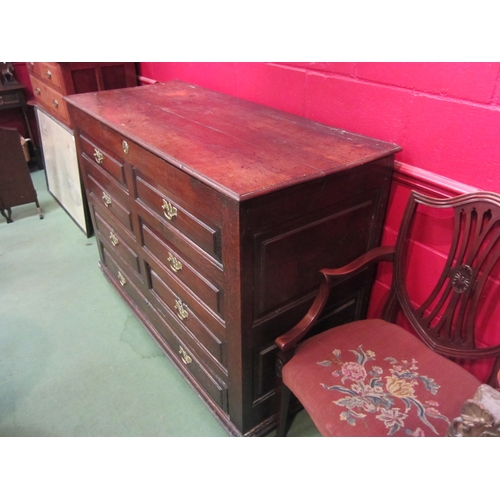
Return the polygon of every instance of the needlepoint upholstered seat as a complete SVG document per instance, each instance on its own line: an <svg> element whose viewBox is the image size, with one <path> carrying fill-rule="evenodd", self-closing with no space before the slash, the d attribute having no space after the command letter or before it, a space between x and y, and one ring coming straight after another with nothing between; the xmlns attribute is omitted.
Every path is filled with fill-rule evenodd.
<svg viewBox="0 0 500 500"><path fill-rule="evenodd" d="M438 200L412 192L403 219L395 247L377 247L342 269L322 269L322 282L315 300L306 316L291 330L278 338L278 366L281 378L277 435L285 435L290 394L296 396L323 436L445 436L452 420L459 415L464 402L472 397L483 382L457 361L480 360L479 370L484 366L490 373L489 383L494 384L500 364L500 331L495 328L495 314L500 317L498 280L500 275L500 194L479 192ZM382 318L351 322L308 337L321 315L333 287L341 281L381 261L393 262L392 284ZM427 243L431 243L438 249L432 258L422 261ZM431 281L421 279L426 271L434 275ZM449 231L443 231L444 220L449 220ZM452 235L446 244L442 241L447 233ZM426 241L425 233L432 234ZM429 222L434 216L437 223Z"/></svg>

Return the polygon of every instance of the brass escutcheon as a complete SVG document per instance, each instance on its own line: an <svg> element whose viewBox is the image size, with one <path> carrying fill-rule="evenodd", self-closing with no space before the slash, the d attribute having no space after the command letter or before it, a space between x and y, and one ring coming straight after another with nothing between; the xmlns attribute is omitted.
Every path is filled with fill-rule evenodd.
<svg viewBox="0 0 500 500"><path fill-rule="evenodd" d="M111 197L107 194L108 193L103 192L102 197L102 199L106 207L108 207L111 205L112 201Z"/></svg>
<svg viewBox="0 0 500 500"><path fill-rule="evenodd" d="M104 159L104 155L97 149L95 148L94 152L94 156L93 154L95 160L98 164L102 164Z"/></svg>
<svg viewBox="0 0 500 500"><path fill-rule="evenodd" d="M184 364L190 364L192 361L192 359L183 348L182 346L179 346L179 353Z"/></svg>
<svg viewBox="0 0 500 500"><path fill-rule="evenodd" d="M180 298L176 298L175 305L175 309L177 310L177 314L180 319L183 320L187 319L189 314L188 313L187 306L185 303L184 304Z"/></svg>
<svg viewBox="0 0 500 500"><path fill-rule="evenodd" d="M164 199L163 200L162 208L165 216L168 220L171 220L177 216L177 208L172 205L171 203Z"/></svg>
<svg viewBox="0 0 500 500"><path fill-rule="evenodd" d="M169 252L168 253L168 257L167 261L171 262L170 263L170 266L173 271L177 273L178 271L182 270L183 265L182 264L178 259Z"/></svg>

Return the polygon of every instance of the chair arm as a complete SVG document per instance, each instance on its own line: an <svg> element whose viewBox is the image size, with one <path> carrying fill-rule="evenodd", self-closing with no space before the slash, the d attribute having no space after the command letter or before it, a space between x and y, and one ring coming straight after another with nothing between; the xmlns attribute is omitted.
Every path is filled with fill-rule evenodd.
<svg viewBox="0 0 500 500"><path fill-rule="evenodd" d="M297 325L276 339L275 343L282 352L286 352L294 349L298 343L311 329L320 315L327 301L332 287L336 281L349 278L369 266L382 261L394 261L394 247L383 246L372 249L345 266L334 269L325 268L320 270L322 277L322 281L319 287L318 293L308 312Z"/></svg>

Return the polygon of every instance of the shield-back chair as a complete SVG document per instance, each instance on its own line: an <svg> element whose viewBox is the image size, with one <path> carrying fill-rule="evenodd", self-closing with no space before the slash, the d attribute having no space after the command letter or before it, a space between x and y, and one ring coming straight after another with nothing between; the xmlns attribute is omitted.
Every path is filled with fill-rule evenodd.
<svg viewBox="0 0 500 500"><path fill-rule="evenodd" d="M290 395L294 393L323 436L444 436L452 420L459 415L463 403L474 395L482 381L471 373L470 360L479 360L489 384L495 384L500 365L500 329L493 324L500 297L500 194L477 192L446 199L435 199L412 192L404 214L395 246L375 248L343 268L321 270L322 280L317 296L305 317L292 329L275 340L278 350L278 370L281 374L277 436L286 436ZM381 319L366 319L331 328L313 336L307 336L320 317L333 285L381 261L392 262L392 283ZM413 258L424 251L426 243L418 240L426 231L432 233L432 243L440 243L431 253L440 263L438 267L432 258L413 264ZM441 222L435 225L428 223L431 213L442 213L437 220L449 219L450 231L444 231ZM425 273L439 267L430 287L428 279L421 279ZM445 246L441 241L447 233L453 235Z"/></svg>

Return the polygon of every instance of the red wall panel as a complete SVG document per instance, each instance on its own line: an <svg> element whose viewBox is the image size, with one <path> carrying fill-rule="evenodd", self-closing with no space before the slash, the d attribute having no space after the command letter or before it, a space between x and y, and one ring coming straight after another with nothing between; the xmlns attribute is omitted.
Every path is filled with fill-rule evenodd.
<svg viewBox="0 0 500 500"><path fill-rule="evenodd" d="M306 109L306 116L311 119L357 133L399 144L403 143L408 113L411 105L412 95L408 92L384 86L376 86L355 80L339 78L333 78L324 75L312 74L307 76Z"/></svg>
<svg viewBox="0 0 500 500"><path fill-rule="evenodd" d="M408 89L417 92L429 93L441 97L463 99L487 104L491 102L496 85L496 81L500 67L500 63L446 63L438 62L430 63L418 62L416 63L359 63L357 67L356 76L370 81Z"/></svg>
<svg viewBox="0 0 500 500"><path fill-rule="evenodd" d="M237 83L237 93L238 97L256 102L298 115L304 115L304 109L305 73L295 68L285 67L278 65L265 65L258 63L245 63L238 66Z"/></svg>
<svg viewBox="0 0 500 500"><path fill-rule="evenodd" d="M139 64L140 69L139 74L158 81L167 81L175 79L197 84L218 91L233 95L236 93L236 73L237 67L236 63L187 63L183 62L169 63L157 63L145 62Z"/></svg>
<svg viewBox="0 0 500 500"><path fill-rule="evenodd" d="M463 183L472 185L482 189L500 192L500 177L497 170L500 165L500 141L498 141L498 132L500 128L500 110L495 106L490 107L480 106L424 96L418 96L413 101L404 140L400 144L404 150L400 157L401 161L427 169Z"/></svg>

